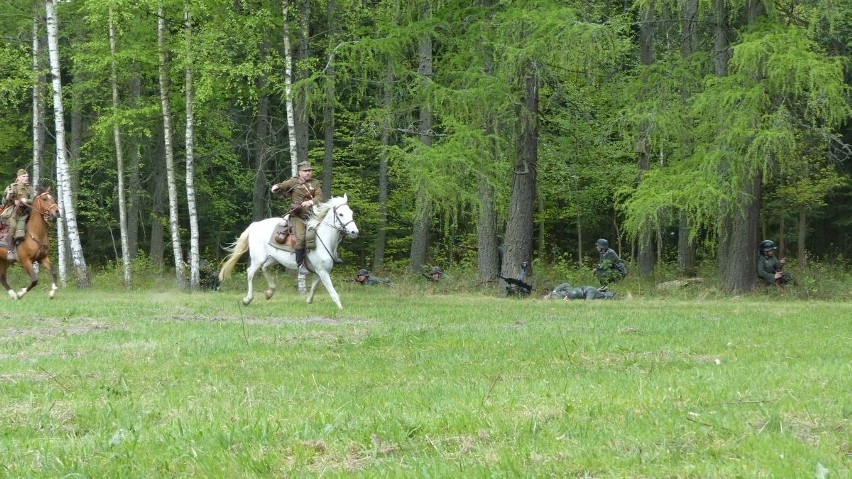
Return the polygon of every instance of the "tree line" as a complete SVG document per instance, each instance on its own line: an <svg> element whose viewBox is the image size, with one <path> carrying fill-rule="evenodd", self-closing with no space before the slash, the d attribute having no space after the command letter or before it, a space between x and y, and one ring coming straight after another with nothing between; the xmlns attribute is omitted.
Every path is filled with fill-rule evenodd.
<svg viewBox="0 0 852 479"><path fill-rule="evenodd" d="M28 167L37 181L55 186L65 213L56 231L61 274L87 286L89 265L121 264L131 286L133 263L144 259L159 268L174 268L177 286L198 288L200 259L215 261L249 222L285 212L288 206L270 197L269 186L292 175L301 160L315 164L327 196L348 193L362 236L345 246L344 259L361 268L419 270L426 264L471 264L482 283L517 275L522 261L588 263L595 239L605 237L647 277L663 262L675 262L683 275L693 274L701 260L717 265L722 285L734 292L750 290L755 279L753 259L760 239L772 238L806 267L809 257L842 258L852 253L850 238L850 55L852 48L852 6L843 2L730 0L534 1L180 0L7 0L0 5L0 168L11 180L17 168Z"/></svg>

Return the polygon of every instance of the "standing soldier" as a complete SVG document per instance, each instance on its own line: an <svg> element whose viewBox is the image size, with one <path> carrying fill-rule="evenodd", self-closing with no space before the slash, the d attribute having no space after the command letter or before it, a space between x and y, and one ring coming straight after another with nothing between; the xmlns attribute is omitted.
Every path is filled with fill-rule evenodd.
<svg viewBox="0 0 852 479"><path fill-rule="evenodd" d="M35 192L33 188L29 183L29 173L24 169L18 169L16 180L5 189L3 200L4 201L2 213L0 215L9 226L9 233L14 233L14 240L10 242L7 255L7 261L17 261L16 249L18 244L24 237L25 228L29 213L28 207L32 202L35 196Z"/></svg>
<svg viewBox="0 0 852 479"><path fill-rule="evenodd" d="M271 191L273 195L281 194L289 196L291 204L289 214L289 219L294 228L296 239L295 253L299 279L299 291L303 292L304 279L307 274L307 270L304 266L304 262L306 247L306 221L310 216L312 206L325 200L319 182L312 178L312 168L308 162L298 163L298 171L296 176L272 186Z"/></svg>

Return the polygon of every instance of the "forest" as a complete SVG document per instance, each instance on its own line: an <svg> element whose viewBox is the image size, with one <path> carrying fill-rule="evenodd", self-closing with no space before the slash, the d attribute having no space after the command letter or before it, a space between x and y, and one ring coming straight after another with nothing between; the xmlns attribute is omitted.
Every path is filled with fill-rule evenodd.
<svg viewBox="0 0 852 479"><path fill-rule="evenodd" d="M755 282L754 259L759 241L771 238L800 269L819 261L846 268L852 251L852 95L852 3L829 0L475 0L467 2L432 0L3 0L0 8L0 183L10 184L19 168L28 169L33 182L54 189L64 212L54 234L61 277L87 287L92 269L118 266L131 286L133 265L143 264L174 274L180 287L198 288L200 263L219 263L228 245L253 221L286 213L288 204L270 194L270 186L294 175L298 162L310 161L327 197L347 195L361 233L344 243L341 254L349 267L417 272L430 265L470 267L482 284L518 274L521 263L587 266L596 261L595 240L604 237L631 265L631 273L646 278L663 265L673 265L684 277L694 274L700 264L712 264L724 289L734 293L751 290Z"/></svg>

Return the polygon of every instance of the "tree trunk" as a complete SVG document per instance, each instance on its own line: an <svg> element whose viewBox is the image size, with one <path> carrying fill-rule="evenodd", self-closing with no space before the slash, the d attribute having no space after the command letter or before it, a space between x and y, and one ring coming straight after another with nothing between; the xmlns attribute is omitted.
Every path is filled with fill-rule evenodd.
<svg viewBox="0 0 852 479"><path fill-rule="evenodd" d="M139 249L139 235L141 216L142 197L143 191L140 169L140 138L131 136L131 145L128 150L127 174L129 187L128 192L128 210L127 215L128 249L131 259L135 259ZM135 108L139 107L142 94L141 87L141 80L137 63L134 67L133 75L130 81L130 96L131 105Z"/></svg>
<svg viewBox="0 0 852 479"><path fill-rule="evenodd" d="M687 212L680 212L678 224L678 266L680 274L684 276L693 276L697 274L696 263L695 250L690 241L691 227Z"/></svg>
<svg viewBox="0 0 852 479"><path fill-rule="evenodd" d="M151 227L149 251L149 256L151 263L162 269L164 266L164 253L165 249L164 232L164 224L166 220L165 209L166 198L165 177L165 156L160 150L154 157L157 164L153 165L153 182L154 188L151 195L152 208L150 217L151 223ZM158 149L162 148L162 144L158 144Z"/></svg>
<svg viewBox="0 0 852 479"><path fill-rule="evenodd" d="M394 76L392 63L388 61L385 79L383 87L383 107L385 114L381 127L381 149L379 159L378 197L379 207L376 240L373 262L373 269L383 269L386 243L388 187L388 154L391 136L391 108L393 100L393 90Z"/></svg>
<svg viewBox="0 0 852 479"><path fill-rule="evenodd" d="M513 179L505 238L505 251L501 268L503 276L516 278L521 271L523 262L528 262L528 269L524 273L531 274L532 252L533 217L535 202L537 168L538 116L538 83L537 66L534 61L529 61L525 68L523 104L520 109L518 117L519 128L518 153L513 170Z"/></svg>
<svg viewBox="0 0 852 479"><path fill-rule="evenodd" d="M34 74L32 107L33 109L32 122L33 144L33 184L38 185L42 184L42 179L50 176L47 171L43 171L46 139L45 124L45 107L44 94L46 83L45 75L42 71L40 32L41 15L36 11L33 18L32 31L32 63Z"/></svg>
<svg viewBox="0 0 852 479"><path fill-rule="evenodd" d="M161 3L158 8L158 42L159 64L159 78L160 96L163 120L164 146L169 204L169 221L172 243L172 247L177 287L181 289L186 288L186 281L183 266L183 259L178 218L178 209L177 184L174 161L172 130L171 125L172 121L169 102L168 56L166 46L166 36L165 13Z"/></svg>
<svg viewBox="0 0 852 479"><path fill-rule="evenodd" d="M797 229L798 233L797 242L797 260L799 268L807 268L808 264L806 245L807 223L807 206L799 206L799 213Z"/></svg>
<svg viewBox="0 0 852 479"><path fill-rule="evenodd" d="M283 44L285 60L285 98L287 115L288 135L291 164L291 176L296 176L299 161L297 145L297 133L295 121L292 86L293 78L293 59L290 41L289 16L288 17L289 4L289 0L283 0Z"/></svg>
<svg viewBox="0 0 852 479"><path fill-rule="evenodd" d="M333 196L332 189L332 179L334 144L335 85L336 72L333 57L334 48L337 40L335 11L336 5L335 0L328 0L327 9L327 20L329 61L325 72L326 76L324 105L323 110L324 146L322 188L325 195L329 198Z"/></svg>
<svg viewBox="0 0 852 479"><path fill-rule="evenodd" d="M252 213L253 221L258 221L266 217L268 192L266 173L266 166L269 154L269 127L270 123L269 106L269 98L266 93L267 81L265 77L260 77L257 81L258 93L258 110L255 131L256 142L255 157L255 169L254 186L252 196ZM264 55L267 50L265 41L261 47L261 51Z"/></svg>
<svg viewBox="0 0 852 479"><path fill-rule="evenodd" d="M692 228L688 213L681 210L678 214L678 265L679 273L684 276L693 276L697 274L695 249L690 238ZM688 0L683 3L682 21L681 54L682 58L687 61L691 58L697 47L698 43L697 33L698 29L697 17L698 13L698 0ZM682 142L684 157L691 154L693 148L691 138L684 138ZM685 87L682 91L682 102L686 104L690 101L691 94Z"/></svg>
<svg viewBox="0 0 852 479"><path fill-rule="evenodd" d="M415 204L415 219L413 227L411 248L408 268L410 272L418 272L427 259L431 231L431 207L425 186L425 182L421 181L417 186ZM419 49L419 60L418 73L421 78L421 83L424 88L433 76L433 63L432 40L428 33L420 36ZM421 106L419 117L420 123L419 128L421 141L425 147L430 147L432 143L432 135L433 113L430 106L424 102ZM421 20L428 19L430 15L428 3L426 3L421 12Z"/></svg>
<svg viewBox="0 0 852 479"><path fill-rule="evenodd" d="M118 201L121 250L125 288L131 288L131 270L127 226L127 211L125 198L124 155L120 125L116 118L113 124L113 134L116 152L117 185L116 191ZM116 56L116 38L112 5L109 9L109 23L108 28L111 60L110 65L110 81L112 97L113 113L116 117L120 106L118 87Z"/></svg>
<svg viewBox="0 0 852 479"><path fill-rule="evenodd" d="M76 269L76 283L79 288L90 287L90 280L80 240L76 217L76 210L73 202L68 162L66 158L61 75L58 42L58 22L55 12L54 0L45 0L46 19L50 67L52 78L56 148L57 178L62 193L60 197L62 206L63 215L73 263Z"/></svg>
<svg viewBox="0 0 852 479"><path fill-rule="evenodd" d="M652 65L654 61L654 38L655 26L654 1L651 0L644 11L643 20L640 26L640 60L643 65L648 66ZM654 271L654 249L652 240L653 232L650 225L645 225L639 233L638 250L638 270L639 276L644 278L652 276ZM649 138L648 125L640 124L639 140L636 149L638 156L638 165L640 181L645 172L650 169ZM650 94L647 87L648 79L643 77L642 97L646 97Z"/></svg>
<svg viewBox="0 0 852 479"><path fill-rule="evenodd" d="M303 68L299 68L299 61L308 59L310 55L309 33L310 5L310 0L301 0L299 4L299 9L300 13L299 17L298 40L296 54L295 73L295 77L298 82L307 78L310 73ZM308 113L305 94L299 94L294 96L296 142L298 162L308 161Z"/></svg>
<svg viewBox="0 0 852 479"><path fill-rule="evenodd" d="M762 195L762 177L761 173L756 173L749 183L744 183L741 195L750 199L745 201L741 208L731 213L731 229L728 238L728 255L727 260L722 269L723 273L721 280L722 287L736 294L747 292L753 289L756 278L756 250L759 220L759 214Z"/></svg>
<svg viewBox="0 0 852 479"><path fill-rule="evenodd" d="M198 218L194 180L194 114L193 103L194 99L193 76L192 34L191 13L188 1L185 5L185 37L186 59L185 82L185 105L186 111L185 140L186 162L185 167L186 179L185 177L188 215L190 226L190 251L189 255L190 269L190 278L189 285L192 290L200 290L200 263Z"/></svg>

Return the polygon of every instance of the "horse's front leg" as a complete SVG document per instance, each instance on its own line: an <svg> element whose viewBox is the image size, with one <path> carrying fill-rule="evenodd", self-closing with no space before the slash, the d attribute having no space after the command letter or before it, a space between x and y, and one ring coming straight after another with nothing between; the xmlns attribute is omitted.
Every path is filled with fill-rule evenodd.
<svg viewBox="0 0 852 479"><path fill-rule="evenodd" d="M51 275L53 281L49 293L48 292L49 299L53 299L58 288L57 284L58 282L57 272L53 269L49 258L46 257L40 261L41 266L47 270Z"/></svg>
<svg viewBox="0 0 852 479"><path fill-rule="evenodd" d="M339 309L343 309L342 305L340 301L339 296L332 284L330 276L328 271L322 270L317 272L317 275L322 282L332 299ZM313 284L309 298L313 296L313 291L315 288L317 283L315 279Z"/></svg>

